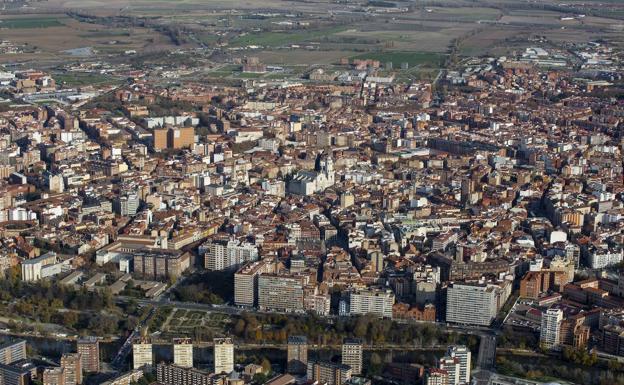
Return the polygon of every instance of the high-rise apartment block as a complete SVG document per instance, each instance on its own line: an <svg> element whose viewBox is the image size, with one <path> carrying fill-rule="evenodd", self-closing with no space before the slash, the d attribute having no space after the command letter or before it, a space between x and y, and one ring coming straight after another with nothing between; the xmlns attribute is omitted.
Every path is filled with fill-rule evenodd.
<svg viewBox="0 0 624 385"><path fill-rule="evenodd" d="M540 345L546 349L555 349L559 347L560 343L560 331L563 318L563 310L552 308L545 311L542 315L540 334Z"/></svg>
<svg viewBox="0 0 624 385"><path fill-rule="evenodd" d="M174 364L181 367L188 368L193 367L193 346L192 342L190 338L177 338L173 340L173 346Z"/></svg>
<svg viewBox="0 0 624 385"><path fill-rule="evenodd" d="M287 372L293 374L305 374L307 369L308 351L307 338L304 336L288 336L287 361Z"/></svg>
<svg viewBox="0 0 624 385"><path fill-rule="evenodd" d="M270 273L274 271L274 261L272 260L263 259L259 261L249 263L240 268L234 275L234 300L237 306L245 306L252 307L257 305L258 299L258 282L260 274Z"/></svg>
<svg viewBox="0 0 624 385"><path fill-rule="evenodd" d="M81 366L83 371L88 373L91 372L100 372L100 364L99 341L97 337L85 337L87 338L82 338L77 341L77 350L80 355L81 359Z"/></svg>
<svg viewBox="0 0 624 385"><path fill-rule="evenodd" d="M192 146L191 145L195 142L194 127L170 127L168 128L162 128L154 129L153 135L154 141L154 147L156 150L171 149L179 149Z"/></svg>
<svg viewBox="0 0 624 385"><path fill-rule="evenodd" d="M225 373L227 374L231 373L234 369L234 346L233 342L231 338L214 338L214 372L217 374Z"/></svg>
<svg viewBox="0 0 624 385"><path fill-rule="evenodd" d="M63 354L60 361L61 368L64 370L65 380L65 385L78 385L82 384L82 372L81 353L70 353L68 354Z"/></svg>
<svg viewBox="0 0 624 385"><path fill-rule="evenodd" d="M494 318L495 318L499 308L499 294L495 285L487 285L455 283L447 288L447 299L446 318L447 322L472 325L489 326Z"/></svg>
<svg viewBox="0 0 624 385"><path fill-rule="evenodd" d="M9 365L13 363L21 360L26 359L27 355L26 350L26 340L18 340L5 343L0 346L0 363L2 364Z"/></svg>
<svg viewBox="0 0 624 385"><path fill-rule="evenodd" d="M349 294L349 314L356 315L362 315L371 314L379 317L388 318L392 318L392 308L395 302L395 296L391 290L385 290L373 287L370 288L354 291Z"/></svg>
<svg viewBox="0 0 624 385"><path fill-rule="evenodd" d="M152 344L146 341L139 341L132 344L133 354L133 368L138 369L146 367L151 367L153 364L153 353Z"/></svg>
<svg viewBox="0 0 624 385"><path fill-rule="evenodd" d="M43 385L66 385L65 376L65 371L60 367L56 367L52 368L47 368L43 370L42 377L42 381ZM7 383L4 380L3 383Z"/></svg>
<svg viewBox="0 0 624 385"><path fill-rule="evenodd" d="M470 384L471 372L471 351L465 346L449 346L447 353L447 357L451 358L456 360L458 364L459 374L459 384Z"/></svg>
<svg viewBox="0 0 624 385"><path fill-rule="evenodd" d="M241 265L247 262L257 261L259 256L257 246L247 242L241 242L237 240L209 240L200 246L199 250L199 254L204 256L205 269L215 271L222 270Z"/></svg>
<svg viewBox="0 0 624 385"><path fill-rule="evenodd" d="M258 307L262 310L268 310L290 312L304 312L304 277L293 275L264 274L259 277L258 284Z"/></svg>
<svg viewBox="0 0 624 385"><path fill-rule="evenodd" d="M362 340L358 339L344 339L342 347L342 364L351 367L352 371L352 375L359 375L362 373L363 355L363 345Z"/></svg>

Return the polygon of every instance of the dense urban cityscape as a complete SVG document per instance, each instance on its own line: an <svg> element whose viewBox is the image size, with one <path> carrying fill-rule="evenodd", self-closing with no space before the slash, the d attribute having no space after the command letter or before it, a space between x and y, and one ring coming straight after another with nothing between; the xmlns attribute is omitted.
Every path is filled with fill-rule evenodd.
<svg viewBox="0 0 624 385"><path fill-rule="evenodd" d="M624 5L621 1L378 0L171 0L0 0L0 385L519 385L624 384Z"/></svg>

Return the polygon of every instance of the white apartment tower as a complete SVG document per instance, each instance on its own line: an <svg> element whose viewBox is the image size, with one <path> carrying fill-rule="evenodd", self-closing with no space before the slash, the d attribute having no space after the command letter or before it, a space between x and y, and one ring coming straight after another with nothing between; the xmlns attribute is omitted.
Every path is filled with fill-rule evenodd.
<svg viewBox="0 0 624 385"><path fill-rule="evenodd" d="M547 349L553 349L558 347L560 343L560 329L563 318L563 311L560 309L554 309L552 308L543 313L541 322L540 341L541 346Z"/></svg>
<svg viewBox="0 0 624 385"><path fill-rule="evenodd" d="M459 366L459 384L469 384L471 376L471 351L467 347L462 345L463 346L451 346L448 348L447 355L452 358L457 359Z"/></svg>
<svg viewBox="0 0 624 385"><path fill-rule="evenodd" d="M345 339L342 346L342 364L350 366L352 371L352 375L359 375L362 373L363 351L363 345L361 340L357 339Z"/></svg>
<svg viewBox="0 0 624 385"><path fill-rule="evenodd" d="M233 342L231 338L214 338L214 365L215 367L214 372L217 374L225 373L230 374L234 369L234 347Z"/></svg>
<svg viewBox="0 0 624 385"><path fill-rule="evenodd" d="M139 369L145 367L149 367L153 365L153 355L152 344L145 341L141 341L133 344L133 369Z"/></svg>
<svg viewBox="0 0 624 385"><path fill-rule="evenodd" d="M173 342L174 364L181 367L188 368L193 367L193 347L192 342L190 338L174 338Z"/></svg>

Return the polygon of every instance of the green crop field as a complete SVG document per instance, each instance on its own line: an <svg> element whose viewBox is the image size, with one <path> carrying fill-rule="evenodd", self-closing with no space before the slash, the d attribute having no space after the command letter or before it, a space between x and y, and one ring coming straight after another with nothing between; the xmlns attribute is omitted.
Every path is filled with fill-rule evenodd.
<svg viewBox="0 0 624 385"><path fill-rule="evenodd" d="M63 25L58 18L50 17L39 17L35 18L18 18L0 19L0 28L19 29L44 28L63 26Z"/></svg>

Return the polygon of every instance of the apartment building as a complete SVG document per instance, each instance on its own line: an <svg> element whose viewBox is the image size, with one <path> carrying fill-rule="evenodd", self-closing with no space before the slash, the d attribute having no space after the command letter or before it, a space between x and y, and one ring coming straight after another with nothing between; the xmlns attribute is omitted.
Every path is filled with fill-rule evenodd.
<svg viewBox="0 0 624 385"><path fill-rule="evenodd" d="M267 311L268 310L290 312L304 312L304 281L303 277L290 275L264 274L259 276L258 285L258 305L259 309Z"/></svg>
<svg viewBox="0 0 624 385"><path fill-rule="evenodd" d="M200 246L199 250L199 254L204 256L204 265L207 270L216 271L228 269L232 267L239 266L245 263L258 260L259 255L257 246L253 244L236 240L209 240Z"/></svg>
<svg viewBox="0 0 624 385"><path fill-rule="evenodd" d="M234 301L237 306L243 306L252 307L257 305L258 299L258 283L260 275L274 272L274 260L264 260L248 263L241 267L234 275Z"/></svg>
<svg viewBox="0 0 624 385"><path fill-rule="evenodd" d="M545 311L542 315L540 334L540 345L546 349L557 349L560 345L561 341L560 338L561 334L560 331L563 318L563 310L552 308Z"/></svg>
<svg viewBox="0 0 624 385"><path fill-rule="evenodd" d="M465 346L449 346L446 356L448 358L453 359L457 362L458 366L458 374L459 384L470 384L471 372L471 351Z"/></svg>
<svg viewBox="0 0 624 385"><path fill-rule="evenodd" d="M90 337L80 338L77 342L77 350L80 355L81 361L81 367L84 372L91 373L100 372L100 363L99 342L98 337Z"/></svg>
<svg viewBox="0 0 624 385"><path fill-rule="evenodd" d="M308 355L308 349L307 338L304 336L288 336L287 359L287 372L291 374L305 374L307 369Z"/></svg>
<svg viewBox="0 0 624 385"><path fill-rule="evenodd" d="M193 367L193 346L192 342L190 338L174 338L173 341L173 346L174 364L180 367L184 368L188 368Z"/></svg>
<svg viewBox="0 0 624 385"><path fill-rule="evenodd" d="M213 340L214 344L214 373L219 374L223 373L227 374L231 373L234 369L234 346L233 342L231 338L216 338Z"/></svg>
<svg viewBox="0 0 624 385"><path fill-rule="evenodd" d="M154 143L154 149L158 150L169 149L179 149L191 146L195 141L194 128L192 127L170 127L168 128L162 128L154 129L153 133Z"/></svg>
<svg viewBox="0 0 624 385"><path fill-rule="evenodd" d="M82 376L83 369L81 363L81 357L80 353L67 353L62 355L60 362L61 368L64 370L65 382L66 385L78 385L82 384L83 377Z"/></svg>
<svg viewBox="0 0 624 385"><path fill-rule="evenodd" d="M307 380L319 383L319 384L334 385L343 385L351 379L352 375L352 369L348 366L331 362L323 361L309 361L307 367Z"/></svg>
<svg viewBox="0 0 624 385"><path fill-rule="evenodd" d="M146 341L134 342L132 346L133 354L133 369L138 369L146 367L151 367L153 364L153 349L152 344Z"/></svg>
<svg viewBox="0 0 624 385"><path fill-rule="evenodd" d="M143 249L134 251L134 272L141 277L152 279L159 279L173 277L178 277L191 266L191 255L185 252L173 250Z"/></svg>
<svg viewBox="0 0 624 385"><path fill-rule="evenodd" d="M496 286L489 285L473 284L455 283L447 288L447 297L446 320L454 323L472 325L489 326L495 317L498 311L499 300Z"/></svg>
<svg viewBox="0 0 624 385"><path fill-rule="evenodd" d="M157 365L156 372L156 376L158 384L165 385L225 385L227 377L198 370L193 368L185 368L169 364L161 363Z"/></svg>
<svg viewBox="0 0 624 385"><path fill-rule="evenodd" d="M9 365L13 363L27 358L26 344L26 340L19 340L3 343L5 344L0 345L0 363L5 365Z"/></svg>
<svg viewBox="0 0 624 385"><path fill-rule="evenodd" d="M395 302L395 296L391 291L373 287L349 292L349 314L354 315L364 315L369 314L390 319L392 318L392 308Z"/></svg>
<svg viewBox="0 0 624 385"><path fill-rule="evenodd" d="M342 364L350 367L352 371L352 375L359 375L362 373L363 359L363 344L362 340L358 339L344 339L342 347Z"/></svg>
<svg viewBox="0 0 624 385"><path fill-rule="evenodd" d="M65 376L65 372L62 367L55 367L53 368L45 368L42 374L42 381L43 385L66 385Z"/></svg>

